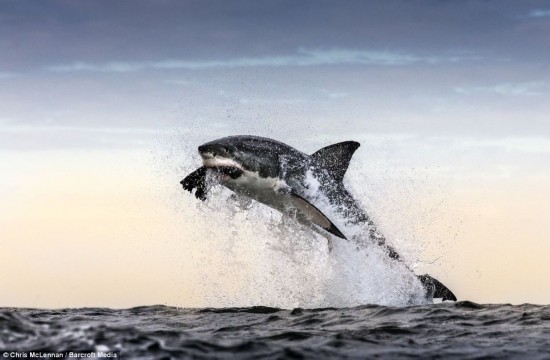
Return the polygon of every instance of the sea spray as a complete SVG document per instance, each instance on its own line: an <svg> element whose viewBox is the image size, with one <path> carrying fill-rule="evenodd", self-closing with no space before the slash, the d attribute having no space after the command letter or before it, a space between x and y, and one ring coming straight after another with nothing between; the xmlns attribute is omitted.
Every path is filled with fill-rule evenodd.
<svg viewBox="0 0 550 360"><path fill-rule="evenodd" d="M244 208L229 190L215 185L210 188L208 200L197 207L197 216L209 220L204 232L199 231L194 239L204 249L201 253L202 260L196 270L200 275L201 292L206 305L215 307L263 305L285 308L345 307L363 304L404 305L425 303L424 292L416 278L404 264L390 260L381 248L367 241L362 244L337 238L333 239L333 249L329 251L327 237L312 231L283 216L278 212L256 202ZM329 205L325 203L322 210L330 214L336 223L357 234L360 229L350 229L338 213L329 211ZM185 202L197 201L185 193ZM201 227L201 222L190 219L194 224L189 226Z"/></svg>

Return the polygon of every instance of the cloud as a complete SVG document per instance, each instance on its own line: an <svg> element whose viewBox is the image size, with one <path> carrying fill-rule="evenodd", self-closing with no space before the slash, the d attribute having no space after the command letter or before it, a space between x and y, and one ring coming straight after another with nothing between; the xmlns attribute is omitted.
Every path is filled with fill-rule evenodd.
<svg viewBox="0 0 550 360"><path fill-rule="evenodd" d="M113 148L122 149L145 148L150 149L158 143L159 139L172 136L180 130L176 129L164 129L128 127L86 127L55 125L15 125L8 121L5 125L0 123L0 151L24 151L66 149L84 149Z"/></svg>
<svg viewBox="0 0 550 360"><path fill-rule="evenodd" d="M358 141L362 144L371 148L376 147L386 148L390 146L395 149L399 147L407 150L414 149L430 148L436 151L445 151L450 149L463 151L468 150L482 151L490 149L512 153L525 154L550 154L550 137L540 136L522 136L488 137L446 136L421 136L411 133L385 132L387 133L358 133L322 134L309 136L305 141L315 144L328 144L351 139Z"/></svg>
<svg viewBox="0 0 550 360"><path fill-rule="evenodd" d="M550 9L538 9L530 12L528 16L530 18L535 18L550 17Z"/></svg>
<svg viewBox="0 0 550 360"><path fill-rule="evenodd" d="M188 86L197 84L194 81L182 79L166 79L168 80L164 80L163 83L173 85Z"/></svg>
<svg viewBox="0 0 550 360"><path fill-rule="evenodd" d="M503 150L514 152L529 153L550 154L550 138L544 137L505 137L507 138L483 139L455 139L454 143L455 147L462 149L475 148L499 148Z"/></svg>
<svg viewBox="0 0 550 360"><path fill-rule="evenodd" d="M491 94L506 96L537 96L543 94L543 90L546 86L545 82L535 81L530 82L514 83L504 83L491 86L460 87L453 89L458 93L466 95Z"/></svg>
<svg viewBox="0 0 550 360"><path fill-rule="evenodd" d="M36 133L53 132L72 132L95 133L120 134L142 134L146 135L165 134L170 134L175 131L172 129L164 129L142 128L134 127L130 128L122 127L117 128L115 127L90 127L68 126L58 125L44 126L22 125L10 125L11 122L7 120L3 121L0 118L0 133L13 133L11 134L21 133L38 132Z"/></svg>
<svg viewBox="0 0 550 360"><path fill-rule="evenodd" d="M340 99L348 97L349 94L346 92L338 92L332 91L325 89L319 89L319 92L327 97L331 99Z"/></svg>
<svg viewBox="0 0 550 360"><path fill-rule="evenodd" d="M299 49L296 54L281 56L246 57L227 59L205 60L181 60L176 59L142 62L115 62L99 63L77 62L48 67L49 71L66 73L71 72L110 72L115 73L134 72L148 70L168 70L177 69L194 70L218 68L264 67L339 65L368 65L391 66L402 66L416 64L433 64L476 60L480 58L473 56L429 56L409 54L399 52L343 49L317 50Z"/></svg>
<svg viewBox="0 0 550 360"><path fill-rule="evenodd" d="M307 103L307 101L303 99L291 99L279 98L281 99L273 98L265 98L261 99L253 98L241 98L238 100L240 104L248 105L249 104L260 104L258 105L267 104L278 104L293 105L298 104Z"/></svg>
<svg viewBox="0 0 550 360"><path fill-rule="evenodd" d="M15 77L15 74L10 72L0 72L0 80L6 79L9 78Z"/></svg>

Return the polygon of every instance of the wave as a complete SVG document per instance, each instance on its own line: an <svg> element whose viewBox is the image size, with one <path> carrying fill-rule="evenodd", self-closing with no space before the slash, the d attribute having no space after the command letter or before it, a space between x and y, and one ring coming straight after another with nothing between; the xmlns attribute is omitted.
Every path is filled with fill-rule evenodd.
<svg viewBox="0 0 550 360"><path fill-rule="evenodd" d="M455 303L404 307L365 305L349 308L294 309L290 310L264 306L252 307L186 309L162 306L144 306L128 309L91 308L50 310L6 308L0 310L0 350L26 351L117 351L125 358L234 358L293 358L389 357L394 358L425 357L460 358L470 357L483 358L546 358L550 344L550 306L497 304L485 305L464 301Z"/></svg>

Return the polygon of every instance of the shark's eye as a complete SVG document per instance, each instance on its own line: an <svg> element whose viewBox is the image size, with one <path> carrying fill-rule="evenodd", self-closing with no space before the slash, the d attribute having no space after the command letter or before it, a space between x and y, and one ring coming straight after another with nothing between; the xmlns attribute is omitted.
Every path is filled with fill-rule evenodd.
<svg viewBox="0 0 550 360"><path fill-rule="evenodd" d="M243 171L241 170L236 168L232 168L228 173L228 174L232 179L236 179L243 175Z"/></svg>

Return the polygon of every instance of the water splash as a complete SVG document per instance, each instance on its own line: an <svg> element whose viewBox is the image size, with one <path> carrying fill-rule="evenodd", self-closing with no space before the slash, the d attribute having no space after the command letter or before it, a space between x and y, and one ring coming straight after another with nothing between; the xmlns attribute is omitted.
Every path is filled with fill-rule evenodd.
<svg viewBox="0 0 550 360"><path fill-rule="evenodd" d="M424 291L416 277L404 264L390 260L385 252L379 247L366 241L361 244L333 237L333 247L330 252L326 235L316 233L262 204L243 202L230 191L218 185L211 187L207 202L201 203L187 193L181 195L185 211L193 213L185 215L190 227L194 228L193 235L187 239L195 249L200 249L194 259L196 275L200 280L194 291L198 291L206 306L218 307L263 305L284 308L348 307L364 304L375 304L400 306L426 303ZM368 232L358 224L355 228L330 207L327 201L320 200L320 208L340 227L353 234L355 238L368 237Z"/></svg>

